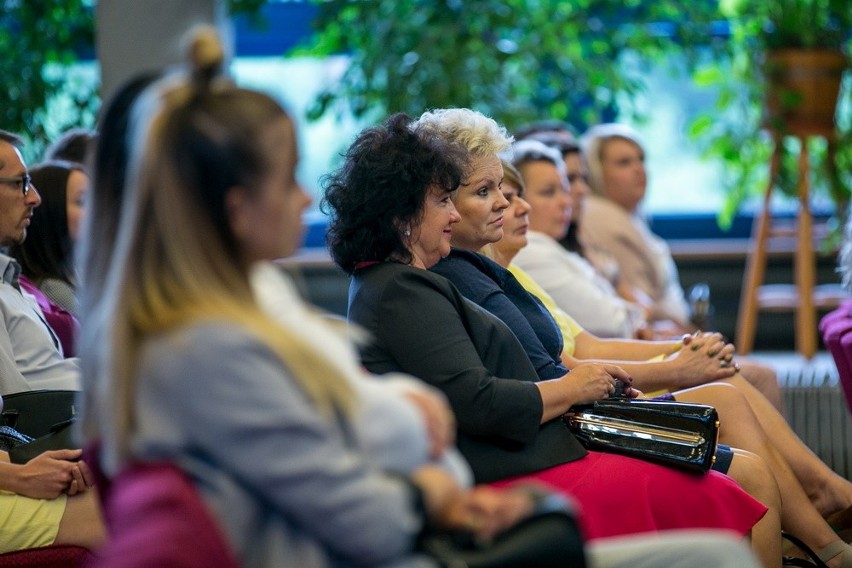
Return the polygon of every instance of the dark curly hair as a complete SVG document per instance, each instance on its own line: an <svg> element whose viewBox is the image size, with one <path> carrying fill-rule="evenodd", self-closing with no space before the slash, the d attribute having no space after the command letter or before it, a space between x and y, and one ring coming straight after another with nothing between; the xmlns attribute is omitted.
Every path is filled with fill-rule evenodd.
<svg viewBox="0 0 852 568"><path fill-rule="evenodd" d="M332 259L350 275L361 261L381 261L392 258L405 262L411 262L411 255L403 240L404 227L418 226L428 189L436 187L450 193L458 187L465 175L469 164L468 152L463 148L413 125L411 117L403 113L393 114L383 125L366 129L360 133L346 153L342 167L323 179L325 194L320 208L330 216L327 240Z"/></svg>

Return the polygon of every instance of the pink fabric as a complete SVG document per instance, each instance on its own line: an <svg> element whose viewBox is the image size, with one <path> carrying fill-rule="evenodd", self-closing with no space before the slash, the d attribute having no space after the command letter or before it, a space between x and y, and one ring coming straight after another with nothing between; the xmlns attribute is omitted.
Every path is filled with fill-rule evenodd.
<svg viewBox="0 0 852 568"><path fill-rule="evenodd" d="M47 323L55 332L62 346L65 357L72 357L76 355L75 341L79 328L79 322L75 316L50 300L37 286L24 276L20 274L19 282L22 289L35 297Z"/></svg>
<svg viewBox="0 0 852 568"><path fill-rule="evenodd" d="M848 318L852 315L852 300L848 299L842 301L840 305L837 308L823 316L819 323L819 330L821 334L825 335L826 327L836 321Z"/></svg>
<svg viewBox="0 0 852 568"><path fill-rule="evenodd" d="M852 333L846 333L840 337L840 351L843 361L843 370L841 370L841 364L838 363L839 377L840 383L845 395L846 400L850 413L852 413Z"/></svg>
<svg viewBox="0 0 852 568"><path fill-rule="evenodd" d="M579 503L581 509L580 522L586 540L674 529L702 528L727 529L745 536L768 509L744 492L731 478L714 471L701 475L685 473L637 459L606 453L590 451L585 458L533 474L494 483L495 488L528 482L541 483L569 496Z"/></svg>
<svg viewBox="0 0 852 568"><path fill-rule="evenodd" d="M54 545L46 547L30 549L0 554L0 568L80 568L89 566L88 562L94 557L84 548L71 545Z"/></svg>
<svg viewBox="0 0 852 568"><path fill-rule="evenodd" d="M98 568L145 568L157 566L168 566L172 568L204 568L213 566L221 568L235 568L239 566L221 532L206 508L193 485L184 472L172 464L164 462L153 464L137 464L130 466L110 481L108 487L103 488L104 514L110 538L92 565Z"/></svg>
<svg viewBox="0 0 852 568"><path fill-rule="evenodd" d="M842 306L824 316L820 322L820 329L825 346L830 352L838 370L839 379L849 408L852 413L852 332L852 315L848 306Z"/></svg>

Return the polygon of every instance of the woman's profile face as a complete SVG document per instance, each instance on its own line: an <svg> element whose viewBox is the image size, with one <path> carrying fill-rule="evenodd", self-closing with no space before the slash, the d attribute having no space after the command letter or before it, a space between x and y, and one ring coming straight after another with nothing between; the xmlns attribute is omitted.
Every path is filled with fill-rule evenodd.
<svg viewBox="0 0 852 568"><path fill-rule="evenodd" d="M496 155L476 157L472 162L470 174L466 182L462 184L452 197L453 202L462 219L453 230L453 245L468 250L478 250L487 244L499 241L504 236L504 211L509 204L501 189L503 174L502 164Z"/></svg>
<svg viewBox="0 0 852 568"><path fill-rule="evenodd" d="M240 196L232 200L231 215L232 229L249 261L270 260L292 255L301 244L303 229L302 214L313 201L296 179L296 169L298 158L294 128L289 118L283 117L269 125L261 141L268 155L269 170L252 192L243 191Z"/></svg>
<svg viewBox="0 0 852 568"><path fill-rule="evenodd" d="M460 221L460 217L451 198L451 193L437 187L432 187L428 189L419 223L414 226L401 229L411 234L403 237L412 256L412 264L417 267L427 269L449 255L453 236L453 225Z"/></svg>
<svg viewBox="0 0 852 568"><path fill-rule="evenodd" d="M543 233L557 240L564 237L570 225L572 202L566 177L562 174L555 164L545 160L537 160L522 165L519 169L523 177L526 188L525 197L531 208L529 215L531 230Z"/></svg>
<svg viewBox="0 0 852 568"><path fill-rule="evenodd" d="M644 164L645 157L642 148L632 141L621 138L614 138L605 142L601 149L601 169L604 195L630 212L634 212L645 195L647 183L647 176Z"/></svg>
<svg viewBox="0 0 852 568"><path fill-rule="evenodd" d="M502 186L502 194L510 204L505 211L503 229L504 234L502 239L495 243L497 250L508 259L512 258L527 245L527 234L529 226L529 215L531 208L530 204L522 197L520 189L509 181L504 180Z"/></svg>
<svg viewBox="0 0 852 568"><path fill-rule="evenodd" d="M66 191L66 209L68 229L72 241L76 242L81 229L83 217L85 213L87 196L90 190L90 179L86 174L78 170L73 170L70 174L67 182Z"/></svg>
<svg viewBox="0 0 852 568"><path fill-rule="evenodd" d="M588 172L585 164L579 152L573 152L565 155L564 159L572 203L572 222L578 222L582 217L586 199L590 191L588 183Z"/></svg>

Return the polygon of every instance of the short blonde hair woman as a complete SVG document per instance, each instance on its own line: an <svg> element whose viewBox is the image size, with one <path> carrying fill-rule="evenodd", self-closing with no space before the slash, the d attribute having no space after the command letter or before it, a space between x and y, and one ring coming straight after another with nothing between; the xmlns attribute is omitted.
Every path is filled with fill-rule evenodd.
<svg viewBox="0 0 852 568"><path fill-rule="evenodd" d="M362 399L343 370L346 365L327 357L316 337L331 330L300 305L301 329L266 314L270 306L256 288L258 271L271 269L266 261L292 254L301 240L301 214L310 201L295 178L298 153L293 121L273 99L257 92L238 88L218 75L223 56L215 35L203 30L193 38L192 76L166 78L145 90L133 107L125 178L121 152L96 164L93 211L86 234L96 235L101 222L116 233L114 249L106 242L91 243L84 258L85 287L98 292L84 296L85 407L84 432L90 442L101 442L101 466L110 476L137 462L169 461L189 473L242 566L382 565L406 561L427 518L447 528L472 527L470 512L477 511L478 536L491 537L530 511L531 497L511 497L511 504L497 510L476 509L477 500L494 498L495 491L464 492L446 470L425 460L389 475L381 472L382 460L369 455L355 416ZM376 412L371 418L394 433L403 419L410 436L426 435L417 413L409 408L389 424L386 413ZM101 136L100 144L121 146L125 141L118 127L114 137ZM111 222L119 210L121 223Z"/></svg>

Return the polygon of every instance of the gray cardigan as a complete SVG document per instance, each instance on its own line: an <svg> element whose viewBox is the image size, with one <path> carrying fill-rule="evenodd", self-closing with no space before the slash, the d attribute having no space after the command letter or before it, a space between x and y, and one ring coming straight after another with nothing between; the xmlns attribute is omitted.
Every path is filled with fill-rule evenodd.
<svg viewBox="0 0 852 568"><path fill-rule="evenodd" d="M140 459L171 459L189 473L244 566L418 566L423 561L408 554L422 521L413 506L412 490L406 482L383 474L365 460L343 420L320 417L278 359L259 341L231 324L209 323L181 329L146 343L141 359L137 401L138 431L133 440L132 453Z"/></svg>

